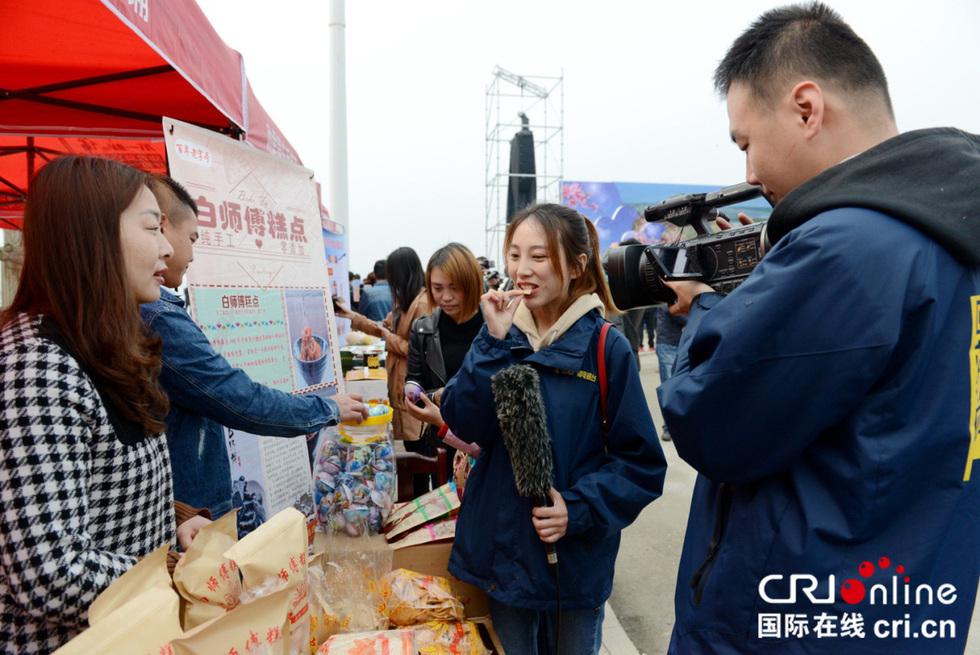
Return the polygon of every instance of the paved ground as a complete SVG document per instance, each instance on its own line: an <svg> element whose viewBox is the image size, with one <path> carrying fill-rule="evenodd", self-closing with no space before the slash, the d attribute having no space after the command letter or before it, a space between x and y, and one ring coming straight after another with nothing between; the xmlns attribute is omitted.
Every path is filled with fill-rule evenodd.
<svg viewBox="0 0 980 655"><path fill-rule="evenodd" d="M603 626L603 642L600 651L600 655L640 655L632 641L623 628L614 612L607 602Z"/></svg>
<svg viewBox="0 0 980 655"><path fill-rule="evenodd" d="M638 651L646 655L665 654L674 619L673 598L677 569L695 476L694 470L678 457L672 443L662 443L669 463L664 495L645 510L634 524L624 532L614 583L614 589L610 604L618 621L614 625L607 619L607 637L604 641L605 653L612 655L632 655ZM656 358L652 353L642 353L641 358L641 375L650 408L659 427L662 423L655 391L659 383ZM971 637L966 651L967 655L980 655L980 612L974 612ZM623 635L617 624L621 624L632 645L623 640Z"/></svg>

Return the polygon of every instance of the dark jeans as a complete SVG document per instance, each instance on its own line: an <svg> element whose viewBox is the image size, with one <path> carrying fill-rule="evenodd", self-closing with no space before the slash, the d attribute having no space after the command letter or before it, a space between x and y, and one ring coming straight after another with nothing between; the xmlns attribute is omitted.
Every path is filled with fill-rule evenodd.
<svg viewBox="0 0 980 655"><path fill-rule="evenodd" d="M550 655L555 652L555 616L553 612L530 610L508 606L490 598L489 603L494 629L499 637L504 650L509 655ZM601 646L604 604L594 609L563 610L561 614L561 632L557 652L563 655L597 655Z"/></svg>
<svg viewBox="0 0 980 655"><path fill-rule="evenodd" d="M644 310L640 309L633 309L625 312L618 317L618 321L623 332L630 344L634 354L638 369L640 369L639 351L642 346L642 335Z"/></svg>
<svg viewBox="0 0 980 655"><path fill-rule="evenodd" d="M650 307L643 310L642 324L640 328L641 346L642 344L643 328L646 329L648 347L654 348L657 321L656 318L656 307Z"/></svg>

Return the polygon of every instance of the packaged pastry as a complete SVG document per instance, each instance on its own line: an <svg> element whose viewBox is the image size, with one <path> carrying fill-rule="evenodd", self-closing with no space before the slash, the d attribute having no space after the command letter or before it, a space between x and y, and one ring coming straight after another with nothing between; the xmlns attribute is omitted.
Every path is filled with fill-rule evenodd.
<svg viewBox="0 0 980 655"><path fill-rule="evenodd" d="M409 626L434 621L462 621L464 617L464 609L461 601L454 596L448 580L437 576L425 575L405 569L397 569L384 577L384 591L385 611L390 622L397 626Z"/></svg>
<svg viewBox="0 0 980 655"><path fill-rule="evenodd" d="M389 516L384 528L385 536L389 541L393 541L400 535L421 525L454 513L459 509L461 502L456 490L455 482L450 482L394 509Z"/></svg>
<svg viewBox="0 0 980 655"><path fill-rule="evenodd" d="M412 627L415 634L415 643L417 652L421 655L489 655L489 651L485 647L476 624L470 621L454 622L438 622L434 621Z"/></svg>
<svg viewBox="0 0 980 655"><path fill-rule="evenodd" d="M418 655L414 640L414 633L410 630L389 630L384 631L341 634L330 637L317 651L318 655Z"/></svg>
<svg viewBox="0 0 980 655"><path fill-rule="evenodd" d="M456 530L457 517L453 517L424 525L406 534L398 540L391 543L391 547L396 550L417 545L442 541L448 541L454 539Z"/></svg>
<svg viewBox="0 0 980 655"><path fill-rule="evenodd" d="M389 621L384 612L384 578L391 571L393 552L383 537L377 536L354 540L343 536L320 533L316 536L315 547L317 560L309 567L308 580L310 591L311 639L315 637L318 645L334 633L367 632L388 629Z"/></svg>

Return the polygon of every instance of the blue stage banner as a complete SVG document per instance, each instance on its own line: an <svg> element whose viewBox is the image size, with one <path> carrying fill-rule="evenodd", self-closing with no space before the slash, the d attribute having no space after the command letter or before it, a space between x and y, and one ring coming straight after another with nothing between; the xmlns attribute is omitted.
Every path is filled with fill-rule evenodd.
<svg viewBox="0 0 980 655"><path fill-rule="evenodd" d="M726 185L702 185L577 181L566 180L561 183L562 203L576 210L595 223L600 239L600 248L603 253L610 247L632 237L645 244L674 241L678 236L677 227L661 223L647 223L642 215L646 207L676 195L716 191ZM725 213L733 217L743 211L756 220L765 220L772 209L764 199L760 198L725 209ZM688 238L694 235L685 233L682 238Z"/></svg>

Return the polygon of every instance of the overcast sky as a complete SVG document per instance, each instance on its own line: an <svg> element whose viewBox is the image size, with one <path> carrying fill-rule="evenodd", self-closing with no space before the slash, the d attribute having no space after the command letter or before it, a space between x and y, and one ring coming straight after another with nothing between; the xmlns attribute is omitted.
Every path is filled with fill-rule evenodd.
<svg viewBox="0 0 980 655"><path fill-rule="evenodd" d="M760 13L781 3L750 0L673 2L549 0L350 0L346 3L347 89L351 258L353 270L366 274L374 260L405 244L416 249L424 263L434 249L454 239L499 261L500 253L485 253L484 216L485 97L495 64L521 75L564 76L564 178L577 180L682 183L728 185L744 179L742 154L730 143L724 103L712 92L712 71L730 44ZM840 0L830 3L869 44L884 65L901 131L947 124L980 133L980 3L975 0ZM323 185L328 209L328 0L198 0L224 41L243 54L253 89L278 125Z"/></svg>

